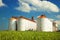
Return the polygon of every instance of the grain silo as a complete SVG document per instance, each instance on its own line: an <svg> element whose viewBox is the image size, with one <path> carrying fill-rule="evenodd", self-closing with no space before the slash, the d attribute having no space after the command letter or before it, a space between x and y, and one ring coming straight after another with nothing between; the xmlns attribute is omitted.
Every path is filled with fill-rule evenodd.
<svg viewBox="0 0 60 40"><path fill-rule="evenodd" d="M29 19L22 16L21 15L18 19L17 25L19 26L17 27L18 31L20 31L31 30L35 31L36 29L36 23L33 18L32 16L32 19Z"/></svg>
<svg viewBox="0 0 60 40"><path fill-rule="evenodd" d="M12 17L11 19L10 17L9 24L9 30L13 30L11 31L16 30L17 30L17 18L16 17Z"/></svg>
<svg viewBox="0 0 60 40"><path fill-rule="evenodd" d="M22 31L23 30L24 32L25 28L26 27L21 27L23 26L22 23L23 25L23 20L22 16L18 18L17 25L17 29L18 31ZM23 29L22 30L22 28L23 28Z"/></svg>
<svg viewBox="0 0 60 40"><path fill-rule="evenodd" d="M37 30L40 31L47 31L45 32L53 31L53 27L52 22L44 15L40 15L42 16L38 16L37 21Z"/></svg>

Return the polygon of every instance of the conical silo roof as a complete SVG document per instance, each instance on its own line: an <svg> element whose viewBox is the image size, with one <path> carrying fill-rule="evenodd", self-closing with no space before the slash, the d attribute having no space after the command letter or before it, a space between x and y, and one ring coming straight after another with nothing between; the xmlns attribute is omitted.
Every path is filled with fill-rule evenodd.
<svg viewBox="0 0 60 40"><path fill-rule="evenodd" d="M38 16L38 18L46 18L46 16L44 15L40 15L42 16Z"/></svg>

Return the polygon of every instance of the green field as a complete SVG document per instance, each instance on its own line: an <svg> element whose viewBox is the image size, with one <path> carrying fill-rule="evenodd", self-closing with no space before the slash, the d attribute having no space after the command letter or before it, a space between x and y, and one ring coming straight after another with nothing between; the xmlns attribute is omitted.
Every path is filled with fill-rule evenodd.
<svg viewBox="0 0 60 40"><path fill-rule="evenodd" d="M23 32L19 31L0 31L0 40L60 40L60 32L39 32L27 31Z"/></svg>

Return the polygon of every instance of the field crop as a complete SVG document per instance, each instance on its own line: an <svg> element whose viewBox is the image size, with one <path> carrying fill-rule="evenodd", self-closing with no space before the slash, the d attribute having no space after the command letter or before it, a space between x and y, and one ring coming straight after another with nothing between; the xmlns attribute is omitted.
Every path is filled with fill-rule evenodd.
<svg viewBox="0 0 60 40"><path fill-rule="evenodd" d="M30 31L0 31L0 40L60 40L60 32L42 32Z"/></svg>

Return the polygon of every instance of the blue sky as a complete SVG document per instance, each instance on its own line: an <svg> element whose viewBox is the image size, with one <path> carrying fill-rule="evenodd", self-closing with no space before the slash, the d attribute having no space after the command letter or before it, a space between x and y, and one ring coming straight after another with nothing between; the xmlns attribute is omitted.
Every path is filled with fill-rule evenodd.
<svg viewBox="0 0 60 40"><path fill-rule="evenodd" d="M9 18L11 18L13 16L19 17L20 16L25 16L27 18L31 18L33 15L36 20L37 16L42 15L40 14L44 14L49 18L56 20L59 25L60 23L60 0L34 0L36 1L32 0L34 1L30 0L26 1L28 0L0 0L0 30L7 30L8 28Z"/></svg>

